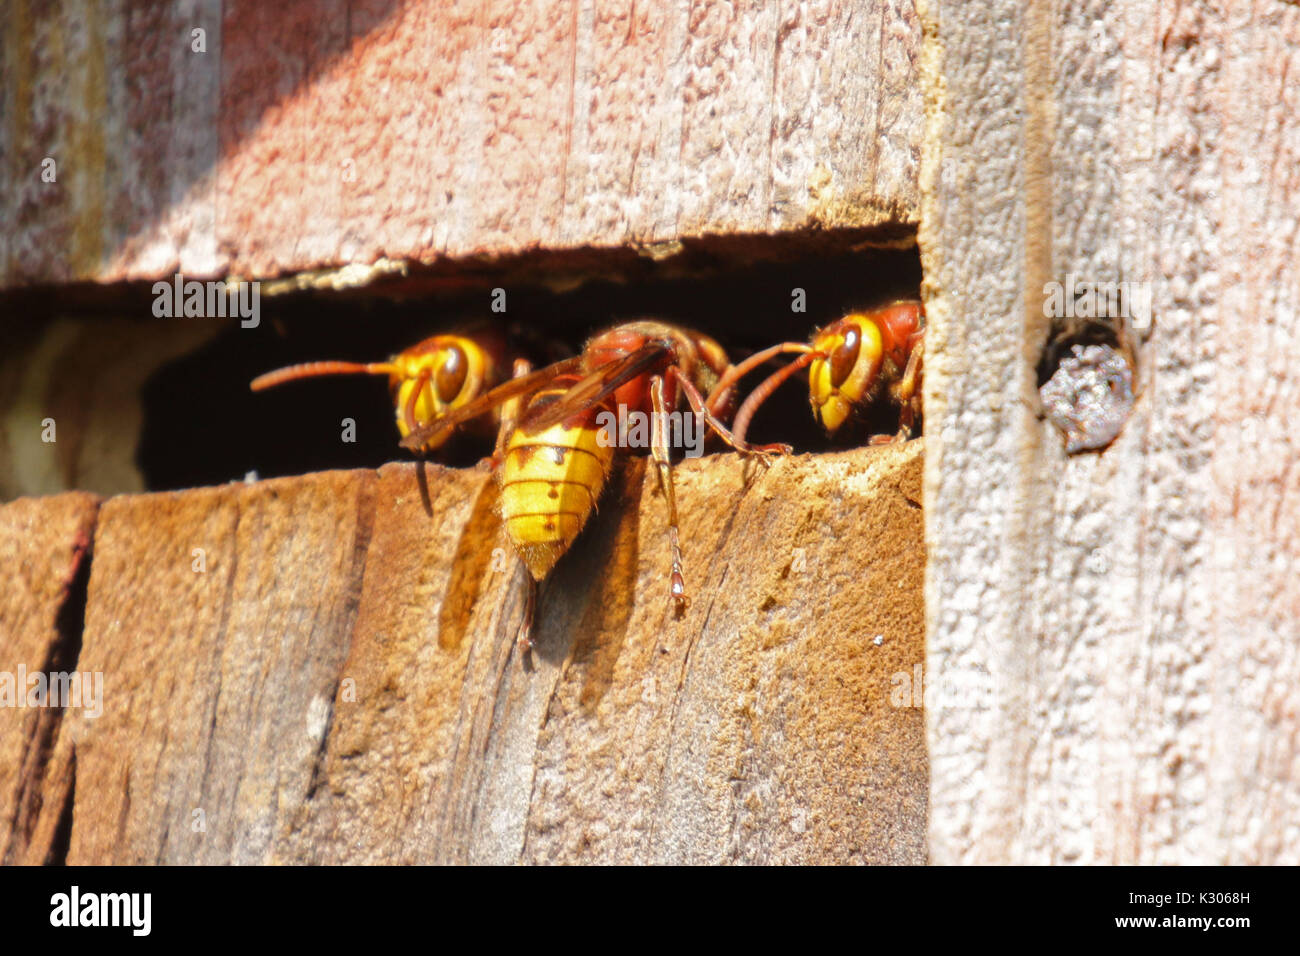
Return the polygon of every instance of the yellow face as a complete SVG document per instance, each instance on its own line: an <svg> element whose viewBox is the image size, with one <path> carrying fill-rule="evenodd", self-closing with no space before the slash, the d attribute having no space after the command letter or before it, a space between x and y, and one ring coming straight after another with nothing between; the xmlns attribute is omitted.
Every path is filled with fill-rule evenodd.
<svg viewBox="0 0 1300 956"><path fill-rule="evenodd" d="M696 373L696 384L703 394L707 395L730 364L728 357L720 344L713 339L702 334L695 334L694 341L699 353L701 364Z"/></svg>
<svg viewBox="0 0 1300 956"><path fill-rule="evenodd" d="M866 400L879 375L882 362L883 346L880 330L875 323L862 314L854 313L836 322L817 334L812 343L814 349L825 354L825 358L814 359L809 367L809 389L813 414L832 436L850 417L855 407Z"/></svg>
<svg viewBox="0 0 1300 956"><path fill-rule="evenodd" d="M472 400L480 394L491 375L490 360L484 351L471 340L460 336L445 335L434 337L395 357L393 364L396 368L390 378L390 386L393 390L397 425L403 438L409 434L404 412L415 388L420 385L420 391L415 398L414 417L417 426L421 426ZM447 432L435 439L428 447L435 448L444 443L452 432Z"/></svg>

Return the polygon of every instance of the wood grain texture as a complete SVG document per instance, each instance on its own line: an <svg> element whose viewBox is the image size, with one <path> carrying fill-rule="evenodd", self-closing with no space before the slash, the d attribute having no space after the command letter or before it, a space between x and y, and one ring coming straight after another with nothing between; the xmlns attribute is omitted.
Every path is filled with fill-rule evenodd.
<svg viewBox="0 0 1300 956"><path fill-rule="evenodd" d="M922 658L921 441L906 446L791 459L752 474L731 454L687 462L677 472L691 606L680 621L667 613L667 548L662 498L640 459L619 471L596 519L547 584L532 662L525 667L512 647L522 609L521 568L492 551L507 546L495 510L495 484L483 472L428 467L427 508L413 464L109 500L101 510L79 667L105 672L105 709L100 718L68 713L53 758L77 767L68 862L924 862L927 771L920 698L896 699ZM205 548L206 571L194 571L194 548Z"/></svg>
<svg viewBox="0 0 1300 956"><path fill-rule="evenodd" d="M7 228L0 236L0 284L236 274L257 278L332 267L671 242L690 237L916 223L921 101L914 79L920 36L912 0L804 0L794 3L597 4L592 0L493 0L263 4L242 0L138 5L116 0L101 4L6 4L0 79L8 103L0 130L0 189ZM41 181L42 161L57 160L57 182ZM205 53L193 50L195 29L204 30Z"/></svg>
<svg viewBox="0 0 1300 956"><path fill-rule="evenodd" d="M99 499L86 493L72 493L43 499L25 498L0 506L0 644L0 861L7 863L45 863L54 842L57 824L72 787L72 768L66 761L50 761L65 713L63 706L45 706L30 694L37 686L26 679L35 674L66 673L76 665L76 634L70 634L80 609L68 605L77 600L74 584L88 559ZM63 703L46 696L45 704Z"/></svg>
<svg viewBox="0 0 1300 956"><path fill-rule="evenodd" d="M925 390L929 645L927 713L932 764L931 855L938 863L1296 863L1300 852L1300 486L1292 424L1300 413L1300 99L1300 8L1256 1L1226 8L1204 3L968 3L927 0L923 5L928 122L921 239L929 321ZM1139 351L1139 403L1123 432L1104 453L1066 457L1060 436L1037 415L1035 364L1049 331L1042 285L1071 273L1096 281L1145 280L1153 292L1153 327Z"/></svg>

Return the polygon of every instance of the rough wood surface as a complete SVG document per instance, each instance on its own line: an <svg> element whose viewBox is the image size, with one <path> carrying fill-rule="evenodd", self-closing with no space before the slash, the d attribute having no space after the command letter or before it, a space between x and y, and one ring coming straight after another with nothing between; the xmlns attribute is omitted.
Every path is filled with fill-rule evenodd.
<svg viewBox="0 0 1300 956"><path fill-rule="evenodd" d="M927 288L926 466L929 735L932 761L931 851L934 862L1296 863L1300 858L1300 497L1294 424L1300 411L1300 6L1263 0L1226 7L1202 3L973 3L926 0L924 73L929 103L921 240ZM1059 434L1037 416L1034 364L1048 332L1042 287L1071 273L1096 281L1150 281L1155 321L1140 351L1140 395L1134 416L1106 452L1066 458Z"/></svg>
<svg viewBox="0 0 1300 956"><path fill-rule="evenodd" d="M72 775L68 761L50 762L61 724L64 711L55 707L29 706L29 685L18 677L74 667L80 625L73 586L88 559L99 499L89 494L73 493L50 498L26 498L0 506L0 685L0 861L7 863L44 863L51 851L59 818L70 795Z"/></svg>
<svg viewBox="0 0 1300 956"><path fill-rule="evenodd" d="M596 4L593 0L496 0L269 4L253 2L39 4L18 0L1 11L0 82L7 107L0 118L0 284L235 274L258 277L330 267L673 241L696 236L915 223L922 108L914 72L920 37L912 0L803 0L793 3ZM57 181L42 181L44 159L56 160ZM195 29L204 30L205 53L193 50Z"/></svg>
<svg viewBox="0 0 1300 956"><path fill-rule="evenodd" d="M67 862L894 862L924 862L928 769L919 694L897 699L923 657L921 445L792 458L749 473L734 455L684 462L677 484L692 605L680 621L667 613L665 515L653 476L635 459L615 478L598 515L547 585L531 667L512 650L523 597L517 562L493 558L504 545L491 480L480 471L427 468L427 505L413 464L108 500L99 513L79 669L104 672L104 715L94 718L69 709L59 729L51 765L76 770Z"/></svg>

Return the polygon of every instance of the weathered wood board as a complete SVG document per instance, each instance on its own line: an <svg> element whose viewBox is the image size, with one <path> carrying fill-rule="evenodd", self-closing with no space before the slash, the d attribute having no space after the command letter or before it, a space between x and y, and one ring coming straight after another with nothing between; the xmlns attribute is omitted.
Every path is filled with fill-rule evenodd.
<svg viewBox="0 0 1300 956"><path fill-rule="evenodd" d="M775 6L504 3L370 4L334 18L300 5L156 5L127 17L123 4L4 7L0 285L235 273L262 276L361 264L360 279L411 264L603 246L667 253L682 239L920 223L927 306L925 509L930 858L937 862L1287 863L1299 860L1300 496L1290 424L1299 413L1300 6L1269 0L1223 9L1206 4L949 2ZM680 623L664 616L661 502L635 468L620 486L640 507L609 506L551 586L533 670L522 669L509 641L520 614L517 572L491 567L499 535L483 475L430 471L431 522L406 467L108 501L99 524L80 668L100 668L110 692L103 717L7 713L0 776L5 859L85 861L922 861L927 801L921 710L887 705L923 649L915 585L921 564L916 445L780 463L741 495L740 464L722 457L684 466L681 496L697 603ZM1050 332L1044 284L1070 277L1146 283L1155 313L1138 346L1139 403L1122 434L1105 452L1071 457L1040 414L1035 367ZM42 537L26 538L32 504L0 508L5 567L45 569L31 594L5 593L2 670L48 658L93 503L58 499ZM58 181L41 180L44 158L57 159ZM184 42L204 28L205 54Z"/></svg>
<svg viewBox="0 0 1300 956"><path fill-rule="evenodd" d="M0 285L238 274L256 278L346 266L366 277L409 263L552 250L672 243L693 237L916 223L922 104L914 73L921 38L912 0L599 5L591 0L474 0L470 2L262 3L236 0L176 4L18 2L0 10L2 111L0 142Z"/></svg>
<svg viewBox="0 0 1300 956"><path fill-rule="evenodd" d="M679 621L667 611L665 514L653 474L635 459L615 479L599 513L543 592L537 649L525 665L513 644L522 609L521 568L505 549L491 479L481 470L426 469L427 502L414 464L110 499L100 509L78 669L104 674L103 715L66 711L49 762L75 778L66 858L70 863L463 862L924 862L928 775L920 692L910 684L923 657L921 443L780 460L767 470L725 454L685 462L676 472L691 607Z"/></svg>
<svg viewBox="0 0 1300 956"><path fill-rule="evenodd" d="M48 498L26 498L0 506L0 667L0 863L45 863L53 850L58 824L71 793L72 771L67 761L51 761L63 715L62 708L42 706L49 699L27 676L75 668L81 624L76 583L86 570L99 499L83 492Z"/></svg>
<svg viewBox="0 0 1300 956"><path fill-rule="evenodd" d="M928 717L932 764L931 853L937 863L1300 863L1300 453L1292 427L1300 416L1300 9L1289 3L1035 3L928 0L921 5L927 40L922 71L928 98L921 239L930 330L926 342ZM1104 453L1066 457L1059 434L1039 417L1034 366L1049 332L1044 286L1072 274L1092 282L1141 281L1154 297L1152 325L1139 351L1139 401L1122 434Z"/></svg>

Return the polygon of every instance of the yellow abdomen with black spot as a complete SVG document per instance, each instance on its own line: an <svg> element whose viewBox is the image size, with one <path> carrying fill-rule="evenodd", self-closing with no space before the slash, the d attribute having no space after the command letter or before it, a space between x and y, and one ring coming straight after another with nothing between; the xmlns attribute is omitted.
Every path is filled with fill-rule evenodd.
<svg viewBox="0 0 1300 956"><path fill-rule="evenodd" d="M537 582L543 580L572 543L592 513L612 465L615 448L598 440L601 432L590 424L569 428L564 422L532 434L517 427L509 439L500 471L502 513L509 538Z"/></svg>

